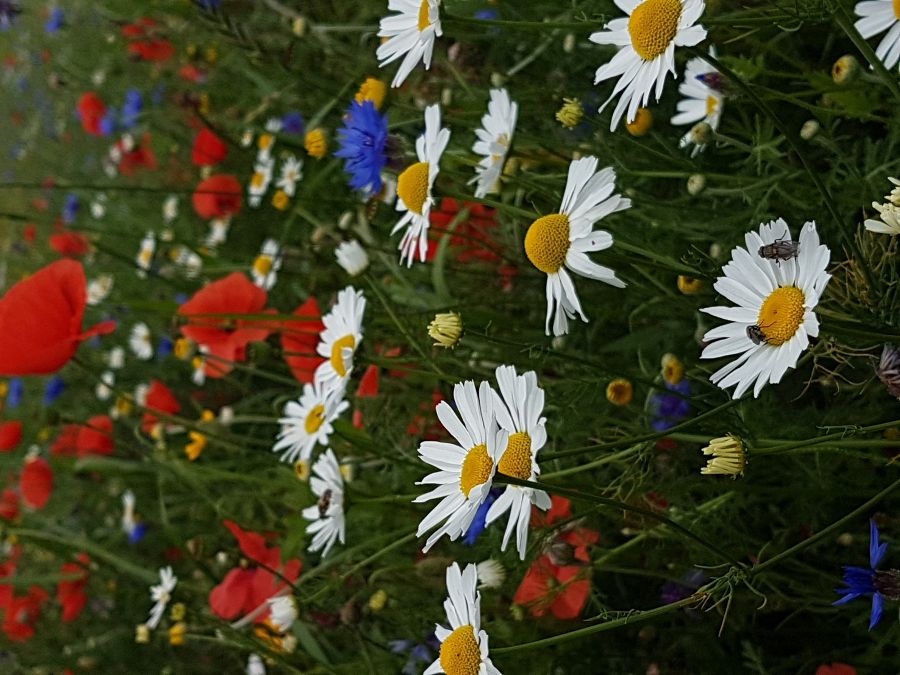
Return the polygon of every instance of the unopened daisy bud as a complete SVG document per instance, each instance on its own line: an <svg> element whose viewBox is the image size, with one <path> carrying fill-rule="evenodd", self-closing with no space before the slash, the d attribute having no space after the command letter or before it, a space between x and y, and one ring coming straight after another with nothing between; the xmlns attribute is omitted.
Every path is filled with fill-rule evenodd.
<svg viewBox="0 0 900 675"><path fill-rule="evenodd" d="M580 124L584 116L584 110L579 99L573 98L564 98L564 105L557 111L556 116L557 121L563 126L568 129L572 129Z"/></svg>
<svg viewBox="0 0 900 675"><path fill-rule="evenodd" d="M335 251L336 258L339 265L351 276L357 276L362 273L368 268L369 262L369 258L365 250L357 240L353 240L342 242Z"/></svg>
<svg viewBox="0 0 900 675"><path fill-rule="evenodd" d="M290 198L284 190L279 189L274 193L272 200L272 204L276 209L281 210L286 210L290 203Z"/></svg>
<svg viewBox="0 0 900 675"><path fill-rule="evenodd" d="M327 152L327 139L324 130L318 128L307 132L304 141L304 146L308 154L316 159L320 159L326 156Z"/></svg>
<svg viewBox="0 0 900 675"><path fill-rule="evenodd" d="M891 395L900 400L900 351L895 345L884 344L882 353L878 367L876 369L876 373Z"/></svg>
<svg viewBox="0 0 900 675"><path fill-rule="evenodd" d="M566 53L571 53L574 49L576 43L576 39L574 33L568 33L565 37L563 43L563 51Z"/></svg>
<svg viewBox="0 0 900 675"><path fill-rule="evenodd" d="M304 37L306 33L307 29L307 22L306 18L301 16L294 19L292 23L292 31L295 36L300 37Z"/></svg>
<svg viewBox="0 0 900 675"><path fill-rule="evenodd" d="M703 281L700 279L684 275L679 275L677 279L677 287L680 292L686 295L691 295L699 293L703 287Z"/></svg>
<svg viewBox="0 0 900 675"><path fill-rule="evenodd" d="M703 449L703 455L712 455L712 458L707 461L707 465L701 469L701 474L708 475L728 475L734 478L743 474L745 467L748 462L745 446L739 437L729 434L729 435L710 440L708 446Z"/></svg>
<svg viewBox="0 0 900 675"><path fill-rule="evenodd" d="M839 85L845 85L854 81L860 72L860 68L858 60L852 55L847 54L837 59L833 65L831 73L833 81Z"/></svg>
<svg viewBox="0 0 900 675"><path fill-rule="evenodd" d="M669 384L674 385L678 384L684 378L684 365L674 354L668 353L662 357L661 363L663 379Z"/></svg>
<svg viewBox="0 0 900 675"><path fill-rule="evenodd" d="M501 563L493 559L487 559L487 560L477 563L476 567L477 571L478 585L479 588L499 588L505 580L506 576L505 570Z"/></svg>
<svg viewBox="0 0 900 675"><path fill-rule="evenodd" d="M179 622L169 628L169 643L173 646L180 646L184 644L187 630L187 625L183 622Z"/></svg>
<svg viewBox="0 0 900 675"><path fill-rule="evenodd" d="M386 96L387 87L384 81L375 78L369 77L363 82L354 98L358 103L362 103L367 100L371 101L376 109L380 110Z"/></svg>
<svg viewBox="0 0 900 675"><path fill-rule="evenodd" d="M271 612L271 621L273 626L281 633L286 633L291 627L298 615L297 606L294 597L289 595L267 599Z"/></svg>
<svg viewBox="0 0 900 675"><path fill-rule="evenodd" d="M441 93L441 104L446 107L448 107L452 104L453 98L453 92L451 88L445 87Z"/></svg>
<svg viewBox="0 0 900 675"><path fill-rule="evenodd" d="M388 595L384 590L380 589L369 598L368 607L371 611L376 613L381 611L386 605L388 599Z"/></svg>
<svg viewBox="0 0 900 675"><path fill-rule="evenodd" d="M506 81L506 77L501 73L497 72L493 72L491 75L491 82L492 86L496 88L503 87Z"/></svg>
<svg viewBox="0 0 900 675"><path fill-rule="evenodd" d="M150 631L149 627L145 624L138 624L135 629L135 642L139 644L148 644L150 640Z"/></svg>
<svg viewBox="0 0 900 675"><path fill-rule="evenodd" d="M340 464L339 469L342 477L346 483L352 482L355 477L355 464L351 462L348 462Z"/></svg>
<svg viewBox="0 0 900 675"><path fill-rule="evenodd" d="M454 312L438 313L428 327L428 334L435 341L434 346L437 347L450 348L455 347L459 340L463 331L463 326L460 315Z"/></svg>
<svg viewBox="0 0 900 675"><path fill-rule="evenodd" d="M837 537L836 542L837 544L842 546L847 547L853 544L854 538L851 533L845 532Z"/></svg>
<svg viewBox="0 0 900 675"><path fill-rule="evenodd" d="M294 464L294 470L296 477L300 480L305 482L309 479L310 471L310 466L308 461L301 459Z"/></svg>
<svg viewBox="0 0 900 675"><path fill-rule="evenodd" d="M701 193L706 188L706 179L704 175L700 174L692 174L689 178L686 185L686 189L691 196L695 196Z"/></svg>
<svg viewBox="0 0 900 675"><path fill-rule="evenodd" d="M817 135L820 129L820 125L818 121L812 119L805 122L801 127L800 134L801 139L808 141Z"/></svg>
<svg viewBox="0 0 900 675"><path fill-rule="evenodd" d="M632 401L633 395L633 385L629 380L622 378L618 378L611 381L606 388L606 397L608 401L614 405L621 406L627 406Z"/></svg>
<svg viewBox="0 0 900 675"><path fill-rule="evenodd" d="M171 620L176 622L183 621L186 615L186 605L180 602L174 604L170 612L170 616Z"/></svg>
<svg viewBox="0 0 900 675"><path fill-rule="evenodd" d="M723 251L723 247L717 242L715 242L710 245L709 252L710 257L717 259L721 258Z"/></svg>
<svg viewBox="0 0 900 675"><path fill-rule="evenodd" d="M564 349L566 342L566 336L555 336L551 341L551 348L558 351Z"/></svg>
<svg viewBox="0 0 900 675"><path fill-rule="evenodd" d="M706 122L699 122L692 127L690 131L690 142L696 145L704 145L709 143L713 137L713 128Z"/></svg>
<svg viewBox="0 0 900 675"><path fill-rule="evenodd" d="M641 107L637 111L634 119L630 122L626 123L626 129L631 136L640 137L646 134L652 128L653 118L651 111L647 108Z"/></svg>

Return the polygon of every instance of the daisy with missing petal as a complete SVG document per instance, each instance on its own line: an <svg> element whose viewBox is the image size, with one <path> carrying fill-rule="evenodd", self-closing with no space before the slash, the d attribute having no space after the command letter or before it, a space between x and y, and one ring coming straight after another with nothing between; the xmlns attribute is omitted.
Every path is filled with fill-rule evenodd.
<svg viewBox="0 0 900 675"><path fill-rule="evenodd" d="M416 150L418 161L405 169L399 176L397 189L398 197L396 210L407 212L394 227L391 234L407 227L399 246L401 253L401 263L405 260L409 268L412 264L418 251L420 261L425 262L428 248L428 234L430 210L434 203L432 188L439 171L439 161L449 141L450 135L449 129L441 128L440 106L436 104L425 109L425 132L416 140Z"/></svg>
<svg viewBox="0 0 900 675"><path fill-rule="evenodd" d="M316 443L326 445L333 430L332 422L349 407L349 403L344 399L345 387L343 383L338 386L329 386L319 382L304 385L303 392L299 400L287 402L284 411L284 417L279 420L282 429L273 448L273 452L283 451L281 461L294 464L298 459L309 460Z"/></svg>
<svg viewBox="0 0 900 675"><path fill-rule="evenodd" d="M679 92L684 98L677 103L678 113L670 119L673 125L694 124L704 122L714 131L718 130L724 103L721 75L701 57L695 57L687 62L684 80L679 87ZM705 144L696 142L696 138L691 129L680 139L679 147L685 148L693 144L692 158L705 148ZM710 47L710 54L715 57L715 50Z"/></svg>
<svg viewBox="0 0 900 675"><path fill-rule="evenodd" d="M499 366L495 372L500 392L492 391L494 412L500 427L508 433L508 440L497 466L498 473L524 480L535 481L541 472L536 460L538 452L546 442L545 418L541 416L544 403L544 391L537 386L537 377L533 370L519 376L513 366ZM510 514L500 550L505 551L512 532L516 531L516 544L521 560L525 559L529 523L533 504L542 510L548 510L552 504L549 495L542 490L512 485L508 485L503 493L491 506L486 515L486 523L490 524L509 510Z"/></svg>
<svg viewBox="0 0 900 675"><path fill-rule="evenodd" d="M869 0L857 4L854 9L855 13L861 17L854 25L862 37L868 39L883 32L888 31L876 49L876 55L884 64L886 68L891 69L900 61L900 3L895 0Z"/></svg>
<svg viewBox="0 0 900 675"><path fill-rule="evenodd" d="M606 30L592 34L589 39L596 44L613 45L620 47L614 57L596 71L595 84L609 79L618 78L611 96L601 107L600 112L619 94L619 100L612 114L610 129L614 131L624 113L628 124L634 120L639 107L646 106L654 89L656 99L660 99L668 72L675 76L675 46L694 46L706 38L706 29L694 23L700 18L705 6L703 0L615 0L615 4L630 16L611 20L605 27Z"/></svg>
<svg viewBox="0 0 900 675"><path fill-rule="evenodd" d="M312 467L313 476L310 482L312 491L318 498L317 503L303 510L302 514L305 519L312 521L305 531L314 536L307 550L311 552L323 551L322 556L327 556L335 541L339 540L341 544L345 544L345 520L343 502L343 479L339 465L332 450L328 449L316 462Z"/></svg>
<svg viewBox="0 0 900 675"><path fill-rule="evenodd" d="M709 380L724 389L737 385L732 398L737 399L753 385L755 398L767 383L778 384L789 368L795 367L799 356L809 346L809 337L817 337L819 326L814 310L831 276L825 272L830 259L830 250L820 243L814 222L807 222L801 230L796 258L776 261L759 256L760 248L780 241L792 241L791 233L783 218L766 224L760 224L759 233L752 231L745 235L746 247L733 248L731 261L724 266L723 274L714 285L715 290L738 306L734 307L717 306L700 310L729 322L707 332L702 340L709 343L700 357L709 359L737 355L740 356L713 374Z"/></svg>
<svg viewBox="0 0 900 675"><path fill-rule="evenodd" d="M507 434L498 429L493 410L492 391L487 382L482 382L477 391L473 380L454 385L454 402L456 411L444 400L435 407L438 418L444 427L455 438L456 443L425 441L419 446L419 455L422 460L438 469L417 484L437 485L433 490L416 498L415 504L436 499L441 500L420 523L416 536L421 536L440 522L445 522L429 536L423 549L426 553L444 533L454 540L467 531L479 508L489 494L500 451L506 447Z"/></svg>
<svg viewBox="0 0 900 675"><path fill-rule="evenodd" d="M483 115L481 128L476 130L477 139L473 147L473 152L484 156L476 168L476 176L471 182L477 182L475 197L479 199L484 198L487 194L499 192L499 180L513 137L517 120L518 104L511 101L506 89L492 89L490 95L490 100L487 114Z"/></svg>
<svg viewBox="0 0 900 675"><path fill-rule="evenodd" d="M450 628L436 624L435 635L441 643L438 658L424 671L423 675L434 675L440 673L451 675L502 675L489 659L488 635L480 626L480 593L476 588L478 577L475 564L469 564L463 572L455 561L447 570L446 577L448 596L444 606Z"/></svg>
<svg viewBox="0 0 900 675"><path fill-rule="evenodd" d="M337 301L331 311L322 318L324 328L320 335L320 341L317 347L317 353L325 359L316 369L315 379L329 386L333 386L347 378L353 367L353 357L362 340L362 324L365 311L366 301L363 292L349 286L339 292Z"/></svg>
<svg viewBox="0 0 900 675"><path fill-rule="evenodd" d="M376 55L381 68L403 56L403 60L391 84L395 88L401 85L420 60L423 62L426 70L430 68L435 39L442 35L440 16L440 0L390 0L388 10L398 13L381 19L378 36L382 38L390 38L378 47Z"/></svg>
<svg viewBox="0 0 900 675"><path fill-rule="evenodd" d="M594 223L610 214L631 207L630 200L614 193L615 171L610 167L597 172L597 157L586 157L570 163L567 182L560 211L540 218L533 222L526 233L524 245L527 256L534 266L547 275L546 291L547 299L546 333L558 336L568 333L568 319L579 315L584 322L588 321L582 310L573 282L566 268L578 274L621 288L626 287L612 269L595 264L586 254L612 247L613 237L609 232L591 229Z"/></svg>
<svg viewBox="0 0 900 675"><path fill-rule="evenodd" d="M278 242L270 238L265 240L259 254L254 261L251 270L254 284L259 287L267 291L274 287L277 281L277 274L281 267L282 263L282 258Z"/></svg>
<svg viewBox="0 0 900 675"><path fill-rule="evenodd" d="M150 611L150 617L147 622L147 625L151 630L156 628L161 620L167 606L171 598L171 594L177 584L177 577L175 576L171 567L167 567L159 569L160 579L160 583L150 587L151 597L155 604Z"/></svg>

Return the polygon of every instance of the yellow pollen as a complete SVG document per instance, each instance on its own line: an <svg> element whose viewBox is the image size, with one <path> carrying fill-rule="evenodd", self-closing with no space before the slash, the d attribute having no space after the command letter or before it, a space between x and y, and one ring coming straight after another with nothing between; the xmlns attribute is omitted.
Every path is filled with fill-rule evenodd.
<svg viewBox="0 0 900 675"><path fill-rule="evenodd" d="M569 217L563 214L551 214L535 220L529 228L525 237L525 250L528 258L537 269L548 274L556 273L563 266L570 246L569 235Z"/></svg>
<svg viewBox="0 0 900 675"><path fill-rule="evenodd" d="M718 107L718 99L713 96L708 96L706 100L706 113L707 117L713 115L716 111ZM900 0L895 1L900 2Z"/></svg>
<svg viewBox="0 0 900 675"><path fill-rule="evenodd" d="M317 432L324 422L324 416L325 410L323 405L319 404L312 408L306 418L304 425L306 431L309 435Z"/></svg>
<svg viewBox="0 0 900 675"><path fill-rule="evenodd" d="M251 179L251 187L259 189L263 184L265 179L264 174L260 172L255 172Z"/></svg>
<svg viewBox="0 0 900 675"><path fill-rule="evenodd" d="M508 476L519 478L523 480L530 480L532 468L532 440L528 432L518 432L510 435L507 446L498 464L498 472Z"/></svg>
<svg viewBox="0 0 900 675"><path fill-rule="evenodd" d="M460 491L468 498L470 492L474 487L484 484L490 477L493 463L487 452L487 448L483 443L470 449L462 465L460 476Z"/></svg>
<svg viewBox="0 0 900 675"><path fill-rule="evenodd" d="M253 266L253 271L262 276L266 276L271 272L273 265L273 259L267 255L259 255L255 260Z"/></svg>
<svg viewBox="0 0 900 675"><path fill-rule="evenodd" d="M387 91L387 87L385 83L378 79L369 77L364 82L355 96L355 100L359 103L363 103L366 99L372 101L376 109L380 109L384 101Z"/></svg>
<svg viewBox="0 0 900 675"><path fill-rule="evenodd" d="M779 346L791 339L802 324L805 312L804 307L805 298L803 292L798 288L791 286L776 289L765 299L760 310L757 322L766 338L768 344Z"/></svg>
<svg viewBox="0 0 900 675"><path fill-rule="evenodd" d="M664 53L677 34L678 24L682 10L682 4L680 0L646 0L633 10L628 23L628 29L635 52L645 61L651 61Z"/></svg>
<svg viewBox="0 0 900 675"><path fill-rule="evenodd" d="M345 377L347 373L342 354L344 348L354 349L356 345L356 341L353 335L349 334L340 338L333 343L330 360L332 366L339 376Z"/></svg>
<svg viewBox="0 0 900 675"><path fill-rule="evenodd" d="M399 175L397 186L397 192L407 208L415 214L422 215L424 204L428 196L430 167L428 162L419 162L410 166Z"/></svg>
<svg viewBox="0 0 900 675"><path fill-rule="evenodd" d="M440 649L440 664L444 672L448 675L478 675L481 665L481 654L479 646L475 638L474 630L471 625L467 624L454 630L442 643Z"/></svg>
<svg viewBox="0 0 900 675"><path fill-rule="evenodd" d="M421 32L427 29L431 25L430 16L429 0L422 0L419 10L418 17L418 30Z"/></svg>
<svg viewBox="0 0 900 675"><path fill-rule="evenodd" d="M892 6L894 15L897 20L900 21L900 0L892 0Z"/></svg>

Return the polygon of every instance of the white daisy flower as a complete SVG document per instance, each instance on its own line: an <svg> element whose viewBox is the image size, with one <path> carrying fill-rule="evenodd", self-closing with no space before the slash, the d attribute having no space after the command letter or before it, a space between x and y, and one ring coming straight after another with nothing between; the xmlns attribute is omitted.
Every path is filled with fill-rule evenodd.
<svg viewBox="0 0 900 675"><path fill-rule="evenodd" d="M320 335L320 339L316 352L326 360L317 367L315 374L316 380L330 386L345 380L349 375L353 367L353 357L362 340L362 325L365 311L366 301L363 292L349 286L339 292L335 305L329 313L322 317L324 328Z"/></svg>
<svg viewBox="0 0 900 675"><path fill-rule="evenodd" d="M882 204L875 202L872 203L873 208L879 213L880 220L872 219L866 219L864 222L864 227L871 232L894 235L900 234L900 180L893 177L889 177L890 182L895 186L890 194L885 196L886 201Z"/></svg>
<svg viewBox="0 0 900 675"><path fill-rule="evenodd" d="M306 529L307 534L313 535L312 541L307 550L313 553L322 550L322 557L327 556L335 541L339 540L341 544L345 544L345 519L343 501L344 484L340 467L332 450L328 449L315 463L312 468L313 475L310 481L311 490L318 499L316 504L306 508L302 512L303 517L312 522Z"/></svg>
<svg viewBox="0 0 900 675"><path fill-rule="evenodd" d="M338 264L351 276L357 276L361 274L368 268L369 262L369 258L365 250L357 240L353 240L341 242L335 251Z"/></svg>
<svg viewBox="0 0 900 675"><path fill-rule="evenodd" d="M252 265L251 272L254 284L259 287L267 291L274 287L277 281L277 274L281 267L282 263L282 258L279 245L276 240L270 238L265 240L259 254L255 259Z"/></svg>
<svg viewBox="0 0 900 675"><path fill-rule="evenodd" d="M406 226L406 230L399 246L401 253L401 262L406 261L407 266L411 266L418 251L420 261L425 262L428 246L428 234L430 209L435 203L431 191L439 171L439 161L449 141L450 135L449 129L441 128L440 106L436 104L425 109L425 133L418 137L416 144L416 152L419 161L406 168L399 176L397 189L398 197L396 210L407 212L391 231L392 235Z"/></svg>
<svg viewBox="0 0 900 675"><path fill-rule="evenodd" d="M106 357L106 362L109 368L113 370L119 370L124 366L125 360L125 352L124 348L120 346L116 346L109 351Z"/></svg>
<svg viewBox="0 0 900 675"><path fill-rule="evenodd" d="M90 209L92 217L96 219L102 219L105 215L107 198L105 194L101 193L90 203Z"/></svg>
<svg viewBox="0 0 900 675"><path fill-rule="evenodd" d="M295 195L297 183L302 179L302 168L303 164L302 160L298 160L294 155L289 155L282 163L280 170L280 177L275 186L284 191L287 196L292 197Z"/></svg>
<svg viewBox="0 0 900 675"><path fill-rule="evenodd" d="M862 37L868 39L883 32L888 31L876 49L876 55L884 64L886 68L891 69L900 61L900 5L894 0L870 0L856 4L854 10L856 14L861 17L854 25Z"/></svg>
<svg viewBox="0 0 900 675"><path fill-rule="evenodd" d="M496 461L507 442L507 434L498 428L493 409L492 391L487 382L482 382L477 391L473 380L454 385L454 401L457 412L444 400L435 407L437 415L444 428L455 438L456 443L425 441L418 447L421 460L439 469L416 484L437 485L433 490L416 498L415 504L436 499L441 500L421 522L416 535L421 536L440 522L445 522L429 536L423 549L426 553L442 535L447 534L452 541L467 531L479 507L488 495L496 468Z"/></svg>
<svg viewBox="0 0 900 675"><path fill-rule="evenodd" d="M246 671L246 675L266 675L266 670L265 665L261 657L257 653L253 653L249 656Z"/></svg>
<svg viewBox="0 0 900 675"><path fill-rule="evenodd" d="M389 38L378 47L376 54L380 68L404 56L404 58L392 82L392 87L399 87L421 59L427 71L430 68L435 39L443 34L440 21L440 0L389 0L389 10L398 13L381 19L378 37Z"/></svg>
<svg viewBox="0 0 900 675"><path fill-rule="evenodd" d="M241 147L247 148L251 146L253 142L255 135L252 129L245 129L241 137L240 142Z"/></svg>
<svg viewBox="0 0 900 675"><path fill-rule="evenodd" d="M679 87L679 92L684 98L677 103L678 113L670 119L673 125L694 124L704 122L715 132L719 126L724 104L724 96L721 89L721 74L700 57L694 57L687 62L684 80ZM705 144L697 143L691 129L680 139L679 147L685 148L693 144L692 158L705 148ZM713 47L708 51L714 58L716 53Z"/></svg>
<svg viewBox="0 0 900 675"><path fill-rule="evenodd" d="M206 360L205 355L208 354L208 348L203 345L199 346L198 354L191 359L191 365L193 369L191 380L196 386L201 387L206 383Z"/></svg>
<svg viewBox="0 0 900 675"><path fill-rule="evenodd" d="M485 588L490 589L500 588L506 579L506 572L503 566L499 561L492 559L488 559L476 564L479 589Z"/></svg>
<svg viewBox="0 0 900 675"><path fill-rule="evenodd" d="M205 241L206 246L213 248L225 242L227 237L230 226L230 217L225 218L217 218L213 219L209 222L210 230Z"/></svg>
<svg viewBox="0 0 900 675"><path fill-rule="evenodd" d="M102 275L88 282L87 289L87 303L92 306L99 305L110 293L114 284L114 278L110 275Z"/></svg>
<svg viewBox="0 0 900 675"><path fill-rule="evenodd" d="M297 605L295 599L290 595L281 595L267 599L271 612L270 616L273 627L281 633L286 633L291 627L298 616Z"/></svg>
<svg viewBox="0 0 900 675"><path fill-rule="evenodd" d="M129 339L129 346L131 350L139 360L147 361L151 359L154 352L152 342L152 336L149 327L144 322L139 322L132 327Z"/></svg>
<svg viewBox="0 0 900 675"><path fill-rule="evenodd" d="M461 572L458 564L454 562L447 570L446 577L448 596L444 606L450 628L436 624L435 634L441 644L438 658L424 671L423 675L435 675L439 673L475 675L502 675L489 659L488 634L481 628L480 603L481 597L476 588L478 578L475 564L470 564Z"/></svg>
<svg viewBox="0 0 900 675"><path fill-rule="evenodd" d="M257 140L257 146L258 150L256 160L257 164L267 165L268 164L274 164L274 160L272 157L272 151L275 145L275 137L272 132L261 134Z"/></svg>
<svg viewBox="0 0 900 675"><path fill-rule="evenodd" d="M248 184L248 202L251 207L258 207L261 203L262 198L268 189L271 182L274 169L274 159L270 157L258 157L252 177Z"/></svg>
<svg viewBox="0 0 900 675"><path fill-rule="evenodd" d="M147 622L147 626L152 630L157 627L171 598L171 594L177 584L177 577L175 576L171 567L167 567L159 569L160 579L160 584L150 587L151 598L155 603L150 612L150 617Z"/></svg>
<svg viewBox="0 0 900 675"><path fill-rule="evenodd" d="M100 377L100 382L96 385L95 392L96 398L101 401L105 401L109 399L112 394L112 388L115 384L115 375L113 371L104 371Z"/></svg>
<svg viewBox="0 0 900 675"><path fill-rule="evenodd" d="M142 240L140 246L139 251L136 257L136 264L138 268L137 272L138 276L142 278L146 277L146 273L151 267L156 247L156 239L155 234L149 230Z"/></svg>
<svg viewBox="0 0 900 675"><path fill-rule="evenodd" d="M121 522L123 532L129 536L133 533L137 526L138 522L135 511L136 499L134 494L130 489L122 494L123 512Z"/></svg>
<svg viewBox="0 0 900 675"><path fill-rule="evenodd" d="M628 18L613 19L605 26L605 30L591 35L590 39L593 43L620 47L614 57L596 71L595 84L609 79L618 78L611 96L601 107L600 112L619 94L619 100L612 114L610 130L614 130L625 113L628 124L634 120L639 107L646 106L655 86L655 99L660 99L667 74L675 75L675 46L694 46L706 38L706 29L694 23L700 18L705 6L703 0L615 0L615 5L628 14Z"/></svg>
<svg viewBox="0 0 900 675"><path fill-rule="evenodd" d="M584 322L588 321L582 310L573 282L566 268L578 274L621 288L626 287L612 269L593 263L586 253L604 250L613 245L613 236L605 230L591 230L594 223L612 213L624 210L631 206L630 200L614 193L615 171L610 167L597 172L598 158L590 156L572 162L569 167L567 183L559 212L542 217L533 222L526 233L524 245L527 257L541 271L547 274L546 292L547 300L546 332L557 337L568 333L568 319L579 315Z"/></svg>
<svg viewBox="0 0 900 675"><path fill-rule="evenodd" d="M267 132L274 134L279 133L283 127L283 123L281 118L275 117L271 117L266 121L265 128Z"/></svg>
<svg viewBox="0 0 900 675"><path fill-rule="evenodd" d="M496 369L496 376L500 392L492 391L494 413L501 428L508 433L508 440L497 466L498 473L534 482L540 474L536 456L546 441L545 418L541 416L544 403L544 392L537 384L537 377L533 370L518 376L513 366L501 366ZM550 496L545 491L512 485L507 485L504 492L491 506L486 516L486 523L490 524L509 510L510 514L500 550L505 551L512 532L516 530L516 544L521 560L525 559L529 523L533 504L544 511L551 507Z"/></svg>
<svg viewBox="0 0 900 675"><path fill-rule="evenodd" d="M717 306L700 310L729 322L707 332L702 340L709 343L700 357L709 359L736 355L740 356L713 374L709 380L724 389L737 385L732 398L737 399L754 384L754 397L758 396L766 383L778 384L789 368L795 367L799 356L809 346L809 338L818 336L819 325L814 309L831 276L825 271L830 259L830 250L820 243L814 222L807 222L801 230L796 257L785 260L773 260L762 257L761 247L792 240L790 231L783 218L761 225L758 233L751 231L745 235L746 247L733 248L731 261L724 266L723 273L714 286L717 292L739 306L733 307Z"/></svg>
<svg viewBox="0 0 900 675"><path fill-rule="evenodd" d="M476 130L477 139L472 149L474 153L484 156L476 168L476 177L469 182L477 182L475 197L480 200L490 193L499 193L499 181L515 130L518 110L518 104L512 101L505 89L492 89L487 113L482 117L482 127Z"/></svg>
<svg viewBox="0 0 900 675"><path fill-rule="evenodd" d="M163 203L162 209L162 213L164 221L167 224L172 222L177 218L179 202L177 195L169 195Z"/></svg>
<svg viewBox="0 0 900 675"><path fill-rule="evenodd" d="M344 398L345 384L330 387L319 381L304 386L302 395L298 401L291 401L286 404L283 417L278 421L283 425L273 449L273 453L283 450L281 461L294 464L298 459L309 460L316 443L327 445L329 437L333 431L332 422L350 406Z"/></svg>

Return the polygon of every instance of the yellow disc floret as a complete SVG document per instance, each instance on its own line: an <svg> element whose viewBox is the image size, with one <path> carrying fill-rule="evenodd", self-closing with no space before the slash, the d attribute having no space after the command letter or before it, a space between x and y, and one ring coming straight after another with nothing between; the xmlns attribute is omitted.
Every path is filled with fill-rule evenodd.
<svg viewBox="0 0 900 675"><path fill-rule="evenodd" d="M467 498L471 490L475 487L483 484L490 478L493 462L487 452L487 447L483 444L475 446L469 450L463 462L460 474L460 490Z"/></svg>
<svg viewBox="0 0 900 675"><path fill-rule="evenodd" d="M569 218L564 214L551 214L535 220L529 228L525 238L525 245L526 255L535 267L548 274L556 273L563 266L570 246L569 235Z"/></svg>
<svg viewBox="0 0 900 675"><path fill-rule="evenodd" d="M332 346L330 361L332 366L339 376L344 377L347 373L344 362L343 355L343 349L346 348L354 349L356 345L356 340L353 335L348 334L335 341Z"/></svg>
<svg viewBox="0 0 900 675"><path fill-rule="evenodd" d="M305 420L304 425L306 432L310 434L317 432L324 422L324 416L325 410L323 405L319 404L312 408Z"/></svg>
<svg viewBox="0 0 900 675"><path fill-rule="evenodd" d="M421 32L427 29L431 25L430 14L429 0L422 0L419 10L418 17L418 30Z"/></svg>
<svg viewBox="0 0 900 675"><path fill-rule="evenodd" d="M398 178L397 193L409 210L418 215L422 215L424 205L428 196L430 167L428 162L419 162L410 166L402 172Z"/></svg>
<svg viewBox="0 0 900 675"><path fill-rule="evenodd" d="M266 276L271 272L274 262L271 256L263 254L258 256L255 260L253 266L254 272L261 276Z"/></svg>
<svg viewBox="0 0 900 675"><path fill-rule="evenodd" d="M682 10L682 4L680 0L646 0L635 8L629 19L628 28L634 50L644 61L651 61L665 52L667 48L677 34L678 24Z"/></svg>
<svg viewBox="0 0 900 675"><path fill-rule="evenodd" d="M757 323L766 337L768 344L778 346L786 342L792 338L803 321L805 312L804 305L805 298L801 289L792 286L775 289L764 301L759 313Z"/></svg>
<svg viewBox="0 0 900 675"><path fill-rule="evenodd" d="M507 447L498 463L498 472L508 476L514 477L524 480L530 479L532 470L532 440L528 432L517 432L509 436Z"/></svg>
<svg viewBox="0 0 900 675"><path fill-rule="evenodd" d="M441 644L439 661L444 673L448 675L478 675L481 665L481 654L479 646L475 638L474 630L471 625L467 624L454 630Z"/></svg>
<svg viewBox="0 0 900 675"><path fill-rule="evenodd" d="M900 22L900 0L892 0L893 13L896 19Z"/></svg>
<svg viewBox="0 0 900 675"><path fill-rule="evenodd" d="M711 95L707 96L706 103L706 116L708 117L713 115L718 109L719 101L717 97Z"/></svg>
<svg viewBox="0 0 900 675"><path fill-rule="evenodd" d="M356 94L355 99L358 103L362 103L367 100L372 101L376 109L380 109L384 101L387 90L386 84L382 81L375 78L370 77L365 80Z"/></svg>

